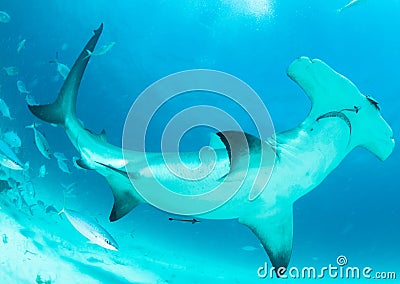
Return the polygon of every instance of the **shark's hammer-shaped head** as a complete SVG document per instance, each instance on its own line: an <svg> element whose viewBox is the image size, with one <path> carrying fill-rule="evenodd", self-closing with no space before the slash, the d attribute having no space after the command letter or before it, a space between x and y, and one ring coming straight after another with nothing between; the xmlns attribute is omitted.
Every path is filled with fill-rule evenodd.
<svg viewBox="0 0 400 284"><path fill-rule="evenodd" d="M304 57L300 57L293 62L289 67L287 71L288 76L298 84L303 89L310 99L312 103L312 108L306 120L312 120L317 121L322 118L329 117L337 117L342 119L349 127L350 133L349 150L361 146L367 149L377 156L381 160L385 160L392 152L395 144L392 130L388 124L383 118L380 113L380 109L377 102L370 96L363 95L351 81L331 68L321 60Z"/></svg>

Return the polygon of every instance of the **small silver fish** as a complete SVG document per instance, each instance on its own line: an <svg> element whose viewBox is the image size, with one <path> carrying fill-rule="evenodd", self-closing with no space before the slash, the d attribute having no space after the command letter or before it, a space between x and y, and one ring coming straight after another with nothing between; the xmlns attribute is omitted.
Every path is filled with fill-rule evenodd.
<svg viewBox="0 0 400 284"><path fill-rule="evenodd" d="M39 151L45 158L50 159L51 159L52 155L49 145L44 135L38 130L37 131L36 125L34 122L32 125L26 126L26 128L30 128L34 130L35 143Z"/></svg>
<svg viewBox="0 0 400 284"><path fill-rule="evenodd" d="M57 159L57 162L58 166L61 170L62 171L66 173L71 174L71 172L66 162L64 161L66 160Z"/></svg>
<svg viewBox="0 0 400 284"><path fill-rule="evenodd" d="M18 91L22 94L30 94L30 91L27 90L24 82L20 80L18 80L17 83L17 87Z"/></svg>
<svg viewBox="0 0 400 284"><path fill-rule="evenodd" d="M7 118L11 120L15 119L11 117L9 108L8 106L3 99L0 98L0 112L2 115L2 116Z"/></svg>
<svg viewBox="0 0 400 284"><path fill-rule="evenodd" d="M0 23L9 23L11 21L11 17L10 16L7 12L3 11L0 11Z"/></svg>
<svg viewBox="0 0 400 284"><path fill-rule="evenodd" d="M44 164L40 166L39 171L38 177L42 178L46 176L47 174L47 170L45 165Z"/></svg>
<svg viewBox="0 0 400 284"><path fill-rule="evenodd" d="M117 251L119 247L117 243L110 233L95 221L92 219L84 216L78 212L73 210L68 210L64 208L58 213L60 214L64 213L67 218L73 227L80 233L88 239L91 243L96 244L102 247L110 250Z"/></svg>
<svg viewBox="0 0 400 284"><path fill-rule="evenodd" d="M18 68L14 66L10 66L8 67L3 67L3 69L9 77L10 76L17 76L19 73Z"/></svg>
<svg viewBox="0 0 400 284"><path fill-rule="evenodd" d="M54 152L53 154L56 159L60 159L61 160L66 161L67 159L63 153L59 152Z"/></svg>
<svg viewBox="0 0 400 284"><path fill-rule="evenodd" d="M23 170L23 167L16 162L11 159L8 157L0 153L0 165L1 165L12 170L16 170L20 171Z"/></svg>
<svg viewBox="0 0 400 284"><path fill-rule="evenodd" d="M25 48L26 40L27 39L25 39L21 40L18 44L17 49L17 54L21 54L19 53Z"/></svg>
<svg viewBox="0 0 400 284"><path fill-rule="evenodd" d="M50 63L53 63L57 65L57 69L58 73L62 76L64 80L66 79L70 71L70 68L64 64L60 63L57 59L55 60L50 61Z"/></svg>
<svg viewBox="0 0 400 284"><path fill-rule="evenodd" d="M88 58L90 56L96 56L103 55L110 51L116 43L117 42L111 42L107 44L100 47L99 49L95 50L92 52L88 50L85 51L89 54L87 56L82 59L84 59Z"/></svg>
<svg viewBox="0 0 400 284"><path fill-rule="evenodd" d="M2 140L0 140L0 164L10 169L15 170L24 170L24 166L23 164L9 146Z"/></svg>
<svg viewBox="0 0 400 284"><path fill-rule="evenodd" d="M10 147L14 148L18 148L21 147L22 143L20 138L16 132L14 131L9 131L5 133L2 136L3 141L7 143Z"/></svg>
<svg viewBox="0 0 400 284"><path fill-rule="evenodd" d="M27 94L25 98L26 103L31 106L35 105L39 105L38 104L33 96L29 94Z"/></svg>

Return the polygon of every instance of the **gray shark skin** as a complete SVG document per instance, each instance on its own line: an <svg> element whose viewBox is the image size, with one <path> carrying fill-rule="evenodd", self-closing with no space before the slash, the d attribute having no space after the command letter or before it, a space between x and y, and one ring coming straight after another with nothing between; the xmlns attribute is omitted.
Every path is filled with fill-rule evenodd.
<svg viewBox="0 0 400 284"><path fill-rule="evenodd" d="M273 266L277 268L288 266L292 250L293 228L293 203L319 185L340 163L351 150L359 146L366 148L383 161L392 153L394 146L393 134L391 128L381 116L375 100L362 94L353 83L320 60L301 57L292 62L287 71L288 76L302 88L312 102L312 107L307 117L295 128L279 133L272 137L277 143L273 147L253 136L245 134L251 157L257 157L261 148L277 156L269 181L260 195L254 199L249 199L249 193L253 185L251 181L252 171L262 171L273 166L267 163L255 166L250 162L249 172L250 180L244 182L235 196L217 209L195 216L212 219L237 219L257 235L268 255ZM76 162L81 167L94 170L105 177L111 188L114 196L114 204L109 221L114 221L124 216L139 204L145 201L135 189L128 177L128 170L135 178L135 186L148 186L149 190L160 190L158 183L154 181L155 177L146 175L149 166L157 179L174 186L177 192L188 195L206 192L208 188L223 182L233 186L242 181L236 179L237 174L245 170L241 161L247 157L242 156L240 139L236 140L239 135L243 138L243 134L232 131L218 133L214 138L222 145L217 151L217 165L222 169L203 181L189 181L178 178L167 171L160 153L146 153L146 162L142 154L132 151L124 155L121 148L108 143L103 132L97 135L85 129L76 116L76 100L79 87L83 74L90 59L87 54L93 51L103 29L101 24L83 49L65 81L54 103L40 106L28 106L32 113L42 120L62 126L74 146L81 153L81 159ZM198 161L198 152L193 153L183 153L184 159ZM229 141L234 141L233 148L226 144L226 137L230 137Z"/></svg>

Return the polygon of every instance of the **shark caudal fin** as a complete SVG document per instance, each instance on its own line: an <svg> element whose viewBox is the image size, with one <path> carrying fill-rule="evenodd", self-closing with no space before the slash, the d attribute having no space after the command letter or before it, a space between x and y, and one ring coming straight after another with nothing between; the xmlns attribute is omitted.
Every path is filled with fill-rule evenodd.
<svg viewBox="0 0 400 284"><path fill-rule="evenodd" d="M380 109L377 102L369 96L363 95L353 83L348 79L334 70L322 61L318 59L310 59L306 57L300 57L293 62L289 67L287 71L288 76L294 81L303 89L310 99L312 103L312 108L307 118L302 124L305 125L320 121L320 120L341 118L348 126L350 131L349 150L353 149L354 147L361 146L367 149L377 156L381 160L385 160L392 152L394 148L394 142L392 129L390 127L380 114Z"/></svg>
<svg viewBox="0 0 400 284"><path fill-rule="evenodd" d="M78 91L83 74L90 59L90 57L86 57L89 51L93 51L103 30L103 24L101 24L99 28L94 31L94 35L89 40L70 71L60 91L56 100L52 104L42 105L28 105L31 112L37 117L47 122L65 126L67 118L76 120L76 102Z"/></svg>

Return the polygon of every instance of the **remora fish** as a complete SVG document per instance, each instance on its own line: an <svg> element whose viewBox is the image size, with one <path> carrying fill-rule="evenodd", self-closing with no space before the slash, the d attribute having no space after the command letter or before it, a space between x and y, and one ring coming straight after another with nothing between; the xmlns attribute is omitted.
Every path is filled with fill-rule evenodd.
<svg viewBox="0 0 400 284"><path fill-rule="evenodd" d="M174 221L185 222L189 222L193 224L198 223L196 222L200 222L200 221L194 218L193 219L189 219L173 218L171 217L167 219L170 221Z"/></svg>
<svg viewBox="0 0 400 284"><path fill-rule="evenodd" d="M124 216L139 204L145 201L136 190L137 184L157 194L166 192L160 181L173 184L179 193L191 197L196 195L191 204L176 203L174 198L163 199L177 206L179 211L199 202L209 202L209 199L202 200L204 193L216 187L212 185L240 187L239 191L222 205L214 210L195 216L207 219L237 219L256 234L268 255L274 267L287 267L291 258L293 235L293 206L294 202L318 186L341 162L353 149L359 146L367 149L383 161L391 155L395 144L391 128L383 118L375 101L363 95L351 81L320 60L301 57L293 61L287 69L287 75L303 89L312 102L312 107L307 117L295 128L275 134L271 139L276 140L272 147L269 140L263 141L249 134L236 131L219 132L214 138L220 143L217 160L211 160L220 169L228 168L204 179L194 181L180 178L168 172L167 166L187 167L180 162L181 153L175 156L180 161L170 160L166 166L163 156L167 153L147 152L145 158L142 152L126 151L107 142L104 136L94 134L83 127L76 116L76 99L83 74L90 58L83 59L87 54L87 50L93 51L102 31L102 24L86 45L75 62L54 103L38 106L28 106L32 113L39 118L50 123L56 123L63 127L72 144L82 154L78 165L95 171L104 176L111 187L114 197L114 204L109 221L115 221ZM243 172L250 172L255 177L269 171L272 167L270 163L247 163L249 157L259 157L265 149L278 156L273 165L273 170L269 180L257 198L249 198L255 187L260 187L253 178L244 184L242 179L235 178ZM185 153L186 159L195 164L198 159L198 152ZM126 167L135 180L135 187L131 184ZM325 115L329 113L341 113L341 116ZM355 110L356 105L358 111L343 111L347 109Z"/></svg>
<svg viewBox="0 0 400 284"><path fill-rule="evenodd" d="M80 233L88 239L89 239L91 243L96 244L104 248L111 250L118 251L118 245L110 233L95 221L92 219L84 216L78 212L73 210L68 210L64 208L58 214L64 213L67 218L73 227Z"/></svg>
<svg viewBox="0 0 400 284"><path fill-rule="evenodd" d="M34 123L31 125L25 127L33 129L34 133L35 143L38 149L43 156L48 159L51 159L52 155L49 145L46 138L45 137L36 127L37 127L35 123Z"/></svg>

